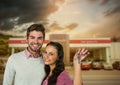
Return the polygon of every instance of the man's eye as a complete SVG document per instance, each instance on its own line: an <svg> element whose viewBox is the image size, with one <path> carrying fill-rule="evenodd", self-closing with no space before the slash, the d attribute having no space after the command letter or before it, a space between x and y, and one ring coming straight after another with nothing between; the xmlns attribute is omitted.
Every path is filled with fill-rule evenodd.
<svg viewBox="0 0 120 85"><path fill-rule="evenodd" d="M32 36L29 38L34 39L34 37Z"/></svg>
<svg viewBox="0 0 120 85"><path fill-rule="evenodd" d="M42 37L37 38L41 40L44 38Z"/></svg>

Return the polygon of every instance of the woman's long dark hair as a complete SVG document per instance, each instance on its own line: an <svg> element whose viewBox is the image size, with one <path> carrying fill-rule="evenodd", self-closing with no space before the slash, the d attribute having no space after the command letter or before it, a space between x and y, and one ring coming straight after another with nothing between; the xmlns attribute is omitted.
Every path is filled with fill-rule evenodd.
<svg viewBox="0 0 120 85"><path fill-rule="evenodd" d="M54 46L56 49L58 54L58 58L56 62L56 66L52 72L52 74L49 78L48 83L48 85L56 85L57 79L57 78L59 75L65 68L63 60L64 54L63 48L61 44L57 42L49 42L46 47L50 45L50 46ZM45 76L44 80L45 80L49 74L50 73L50 69L49 65L45 65L46 78Z"/></svg>

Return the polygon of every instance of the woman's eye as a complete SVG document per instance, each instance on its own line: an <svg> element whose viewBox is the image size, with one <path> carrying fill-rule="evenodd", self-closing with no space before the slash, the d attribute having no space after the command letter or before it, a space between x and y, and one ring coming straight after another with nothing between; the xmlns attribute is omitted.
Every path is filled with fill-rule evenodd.
<svg viewBox="0 0 120 85"><path fill-rule="evenodd" d="M55 54L50 52L48 53L45 51L41 52L44 54L42 55L46 55L53 56Z"/></svg>
<svg viewBox="0 0 120 85"><path fill-rule="evenodd" d="M49 53L49 55L53 55L53 53Z"/></svg>

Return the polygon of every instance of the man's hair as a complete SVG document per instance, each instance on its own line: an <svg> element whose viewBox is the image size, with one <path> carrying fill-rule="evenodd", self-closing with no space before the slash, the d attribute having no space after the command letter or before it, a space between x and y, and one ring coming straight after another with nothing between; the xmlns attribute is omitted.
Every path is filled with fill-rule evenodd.
<svg viewBox="0 0 120 85"><path fill-rule="evenodd" d="M45 27L41 24L33 24L29 27L28 27L26 35L28 39L28 37L31 31L38 31L42 32L44 40L45 38Z"/></svg>

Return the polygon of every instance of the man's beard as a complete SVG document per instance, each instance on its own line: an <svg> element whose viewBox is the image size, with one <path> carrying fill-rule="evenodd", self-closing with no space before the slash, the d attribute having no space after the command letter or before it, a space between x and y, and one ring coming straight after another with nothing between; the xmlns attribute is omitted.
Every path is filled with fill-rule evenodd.
<svg viewBox="0 0 120 85"><path fill-rule="evenodd" d="M35 50L31 48L33 47L29 46L30 50L33 52L39 52L42 46Z"/></svg>

